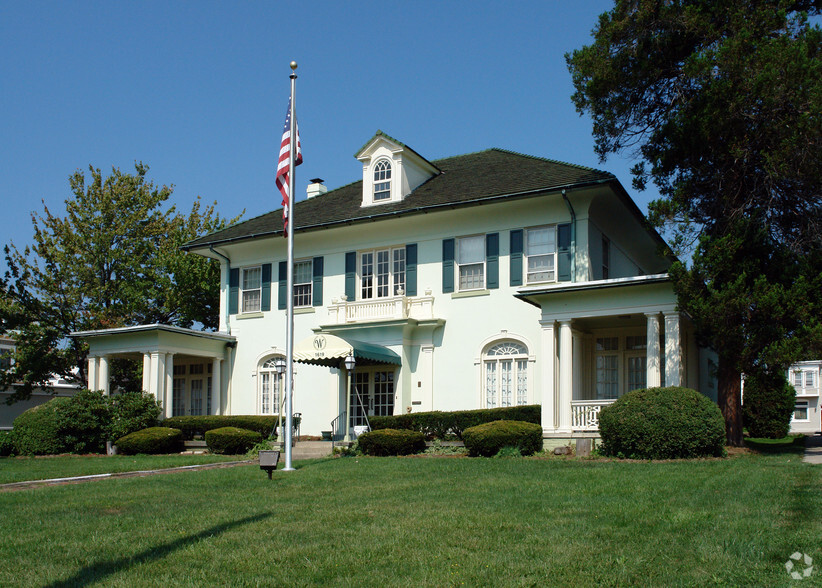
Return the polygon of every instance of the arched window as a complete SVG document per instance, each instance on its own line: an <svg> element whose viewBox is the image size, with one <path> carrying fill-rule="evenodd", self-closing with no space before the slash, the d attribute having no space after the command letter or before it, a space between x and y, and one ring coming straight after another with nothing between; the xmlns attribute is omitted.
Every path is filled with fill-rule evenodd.
<svg viewBox="0 0 822 588"><path fill-rule="evenodd" d="M275 368L276 357L272 357L264 362L258 370L259 394L259 414L267 415L270 414L277 414L280 408L283 374L278 374Z"/></svg>
<svg viewBox="0 0 822 588"><path fill-rule="evenodd" d="M523 345L513 341L505 341L495 344L488 348L482 357L484 391L485 395L485 408L505 407L517 405L524 405L528 403L528 349Z"/></svg>
<svg viewBox="0 0 822 588"><path fill-rule="evenodd" d="M381 160L374 166L374 184L373 201L387 200L391 198L390 190L391 184L391 163L387 160Z"/></svg>

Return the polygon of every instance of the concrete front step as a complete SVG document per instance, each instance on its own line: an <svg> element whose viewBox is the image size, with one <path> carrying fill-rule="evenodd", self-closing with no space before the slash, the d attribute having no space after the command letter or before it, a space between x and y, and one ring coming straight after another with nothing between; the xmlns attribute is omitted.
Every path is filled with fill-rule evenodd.
<svg viewBox="0 0 822 588"><path fill-rule="evenodd" d="M320 458L330 456L333 452L331 441L302 441L297 443L292 449L292 459L307 459Z"/></svg>

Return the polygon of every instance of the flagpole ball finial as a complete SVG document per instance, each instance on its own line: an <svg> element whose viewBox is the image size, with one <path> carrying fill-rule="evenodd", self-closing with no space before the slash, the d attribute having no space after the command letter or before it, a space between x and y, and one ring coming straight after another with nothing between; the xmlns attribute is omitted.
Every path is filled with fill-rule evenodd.
<svg viewBox="0 0 822 588"><path fill-rule="evenodd" d="M296 61L291 61L290 66L292 70L296 70L298 66L298 65Z"/></svg>

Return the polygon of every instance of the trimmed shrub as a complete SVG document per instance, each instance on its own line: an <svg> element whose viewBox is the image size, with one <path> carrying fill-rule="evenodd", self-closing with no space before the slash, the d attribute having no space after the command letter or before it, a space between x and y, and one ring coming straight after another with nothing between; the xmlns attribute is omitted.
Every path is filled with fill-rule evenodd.
<svg viewBox="0 0 822 588"><path fill-rule="evenodd" d="M183 440L182 432L178 429L163 427L152 427L131 433L116 440L118 452L129 455L140 454L165 454L178 452L182 448Z"/></svg>
<svg viewBox="0 0 822 588"><path fill-rule="evenodd" d="M660 459L689 458L724 455L725 430L724 421L719 407L707 397L694 390L681 387L634 389L611 405L602 408L599 417L599 428L603 443L602 448L603 455L637 459Z"/></svg>
<svg viewBox="0 0 822 588"><path fill-rule="evenodd" d="M531 455L542 449L542 428L539 424L521 421L500 420L468 428L463 431L463 438L470 456L494 457L504 448L517 448L521 455Z"/></svg>
<svg viewBox="0 0 822 588"><path fill-rule="evenodd" d="M178 416L169 418L163 421L164 425L181 429L186 440L193 439L195 435L204 435L208 431L225 427L235 427L257 432L264 438L269 438L275 436L279 417L277 415L203 415L201 416ZM293 424L295 428L299 426L300 417L293 417ZM283 426L285 426L285 417L283 417Z"/></svg>
<svg viewBox="0 0 822 588"><path fill-rule="evenodd" d="M70 401L69 397L56 397L43 404L27 410L15 419L13 423L12 437L15 453L25 455L44 455L64 453L67 449L59 430L58 421L58 409Z"/></svg>
<svg viewBox="0 0 822 588"><path fill-rule="evenodd" d="M751 437L760 438L780 439L786 437L790 429L790 424L796 401L796 392L794 388L785 378L784 374L780 373L775 375L763 374L754 374L746 376L744 386L744 394L743 415L744 423Z"/></svg>
<svg viewBox="0 0 822 588"><path fill-rule="evenodd" d="M249 451L252 447L261 441L263 437L259 432L235 427L224 427L216 429L208 430L205 434L205 440L208 447L211 452L217 454L244 454Z"/></svg>
<svg viewBox="0 0 822 588"><path fill-rule="evenodd" d="M124 392L110 397L109 405L110 409L110 419L108 435L109 440L119 439L133 432L156 426L158 417L161 411L161 405L152 395L139 392Z"/></svg>
<svg viewBox="0 0 822 588"><path fill-rule="evenodd" d="M11 431L7 431L3 430L5 431L0 431L0 457L4 457L14 454L14 449L12 438Z"/></svg>
<svg viewBox="0 0 822 588"><path fill-rule="evenodd" d="M66 402L60 404L55 412L57 429L57 434L64 446L64 451L72 453L104 453L111 420L111 416L108 399L99 391L92 391L85 389L79 391Z"/></svg>
<svg viewBox="0 0 822 588"><path fill-rule="evenodd" d="M447 439L452 436L463 440L463 433L465 429L485 423L502 420L520 421L541 424L541 405L526 405L522 406L447 412L440 411L412 413L392 416L369 417L369 421L373 430L386 429L414 430L423 433L427 439Z"/></svg>
<svg viewBox="0 0 822 588"><path fill-rule="evenodd" d="M357 439L359 448L365 455L380 456L386 456L409 455L419 453L426 449L425 437L422 433L414 431L390 429L380 429L360 435Z"/></svg>

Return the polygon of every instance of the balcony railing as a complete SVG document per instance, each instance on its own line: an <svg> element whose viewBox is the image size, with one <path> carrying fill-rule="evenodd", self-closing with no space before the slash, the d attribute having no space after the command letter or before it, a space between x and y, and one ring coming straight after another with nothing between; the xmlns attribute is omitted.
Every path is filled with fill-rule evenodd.
<svg viewBox="0 0 822 588"><path fill-rule="evenodd" d="M328 309L329 320L333 324L342 324L394 320L416 319L418 320L433 319L433 297L428 290L425 296L409 297L404 295L368 300L349 301L345 299L334 299Z"/></svg>
<svg viewBox="0 0 822 588"><path fill-rule="evenodd" d="M613 398L612 400L597 400L575 401L571 401L571 418L572 428L577 431L594 431L598 430L598 420L599 414L602 408L616 402Z"/></svg>

